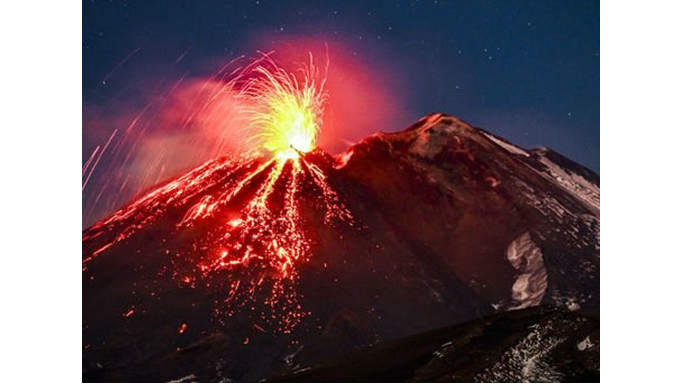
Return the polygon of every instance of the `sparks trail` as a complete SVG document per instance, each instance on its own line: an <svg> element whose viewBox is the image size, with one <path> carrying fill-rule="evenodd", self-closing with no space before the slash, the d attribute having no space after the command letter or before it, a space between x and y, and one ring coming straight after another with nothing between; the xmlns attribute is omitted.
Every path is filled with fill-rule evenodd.
<svg viewBox="0 0 690 386"><path fill-rule="evenodd" d="M325 88L326 77L319 79L319 73L310 54L310 63L299 70L300 78L279 67L272 60L267 60L265 64L258 64L252 73L253 77L245 83L242 93L248 100L246 112L251 116L250 125L258 130L256 135L250 137L249 141L258 141L267 150L275 154L278 159L297 159L303 153L313 150L316 144L316 138L322 122L323 109L327 95Z"/></svg>
<svg viewBox="0 0 690 386"><path fill-rule="evenodd" d="M117 129L115 129L104 146L101 152L99 154L100 145L96 147L96 148L90 157L87 161L83 166L82 171L82 178L84 178L85 173L87 173L86 178L83 182L82 187L82 192L83 192L100 160L110 144L117 132ZM94 162L94 156L98 153ZM91 164L93 160L93 166Z"/></svg>
<svg viewBox="0 0 690 386"><path fill-rule="evenodd" d="M290 332L308 312L301 309L295 283L299 278L300 266L310 260L313 241L303 215L306 210L314 210L312 201L316 199L323 204L322 223L332 225L353 223L351 213L339 202L337 194L317 165L304 159L272 159L256 156L240 160L229 158L212 161L193 171L154 190L87 231L84 240L88 253L84 261L85 271L95 257L105 253L131 237L142 235L162 222L174 222L167 240L160 248L174 250L170 264L164 270L185 285L201 282L214 283L228 296L217 306L216 315L219 320L250 308L261 310L255 317L257 321L277 331ZM201 236L179 246L176 235L186 229L204 230Z"/></svg>
<svg viewBox="0 0 690 386"><path fill-rule="evenodd" d="M142 47L138 47L132 51L123 58L102 80L100 84L106 84L106 81L129 59L140 51Z"/></svg>
<svg viewBox="0 0 690 386"><path fill-rule="evenodd" d="M146 104L132 109L127 120L103 118L99 112L88 119L87 125L117 128L117 133L106 152L101 141L97 143L100 147L90 162L85 157L82 177L84 206L82 217L87 224L119 208L133 196L140 196L147 188L204 162L234 152L254 151L261 148L277 154L274 150L282 146L285 156L297 156L289 149L298 148L303 152L314 145L321 120L320 114L326 93L323 89L324 81L311 61L293 75L272 61L269 53L252 60L242 56L228 62L218 71L206 79L193 78L185 74L169 87L163 85ZM284 140L276 139L281 133L290 135ZM180 135L189 139L180 142Z"/></svg>
<svg viewBox="0 0 690 386"><path fill-rule="evenodd" d="M138 230L156 221L167 211L174 207L183 206L197 197L200 192L213 187L217 184L231 184L239 173L251 166L243 164L242 158L238 160L225 157L207 163L145 195L116 212L108 218L85 231L82 241L88 241L96 238L106 233L116 235L111 244L127 239ZM214 181L213 176L222 174L225 176L222 180ZM104 250L100 250L87 257L92 258Z"/></svg>
<svg viewBox="0 0 690 386"><path fill-rule="evenodd" d="M171 259L162 265L159 274L167 274L181 286L193 288L203 282L203 287L225 295L216 304L215 315L219 323L243 311L256 324L275 331L290 332L308 312L302 309L297 286L300 276L300 267L309 262L318 224L308 223L307 219L321 218L321 223L333 226L340 224L353 225L353 217L341 202L335 189L330 184L323 168L333 168L333 160L326 155L309 159L308 155L319 152L315 147L326 92L312 63L301 73L303 78L294 77L271 62L241 73L254 76L242 84L242 94L252 126L259 133L248 140L258 143L270 156L255 152L238 157L222 157L211 161L151 191L84 232L83 242L84 248L83 271L87 274L89 265L108 258L117 258L117 246L134 238L146 239L149 232L167 232L155 255L160 255L162 250Z"/></svg>

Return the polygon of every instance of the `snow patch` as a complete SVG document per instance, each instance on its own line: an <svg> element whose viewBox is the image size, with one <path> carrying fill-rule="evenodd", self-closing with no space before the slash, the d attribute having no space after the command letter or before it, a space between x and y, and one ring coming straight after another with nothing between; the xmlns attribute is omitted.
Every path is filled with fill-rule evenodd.
<svg viewBox="0 0 690 386"><path fill-rule="evenodd" d="M579 351L583 351L588 349L594 346L594 345L595 344L591 343L590 338L588 335L585 339L577 344L577 347Z"/></svg>
<svg viewBox="0 0 690 386"><path fill-rule="evenodd" d="M560 382L564 376L552 366L549 356L553 350L566 341L566 337L559 336L553 323L548 322L544 325L539 324L532 326L532 330L529 334L503 355L501 359L490 368L478 374L475 378L475 382L543 382Z"/></svg>
<svg viewBox="0 0 690 386"><path fill-rule="evenodd" d="M571 311L576 311L581 309L581 307L577 301L573 298L569 299L568 299L566 303L567 308Z"/></svg>
<svg viewBox="0 0 690 386"><path fill-rule="evenodd" d="M511 265L518 271L518 275L512 287L512 305L507 309L520 309L539 305L544 297L548 284L546 271L541 250L531 239L529 232L526 232L514 240L508 247L506 252L506 256Z"/></svg>
<svg viewBox="0 0 690 386"><path fill-rule="evenodd" d="M531 155L528 152L516 146L502 140L484 131L483 130L484 135L489 138L489 139L509 152L516 155L520 155L528 157Z"/></svg>
<svg viewBox="0 0 690 386"><path fill-rule="evenodd" d="M543 176L560 186L596 213L600 210L600 187L578 174L575 174L565 170L545 156L538 155L538 161L546 167L546 171L538 172Z"/></svg>

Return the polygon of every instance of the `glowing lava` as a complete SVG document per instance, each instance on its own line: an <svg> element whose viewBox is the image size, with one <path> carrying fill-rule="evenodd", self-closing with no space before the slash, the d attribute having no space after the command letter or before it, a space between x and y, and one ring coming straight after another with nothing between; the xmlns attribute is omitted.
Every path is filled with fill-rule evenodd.
<svg viewBox="0 0 690 386"><path fill-rule="evenodd" d="M322 215L322 223L332 225L337 222L352 225L352 215L341 203L337 193L330 185L322 167L333 167L327 160L320 166L302 155L314 150L325 99L324 85L312 63L303 71L300 79L270 62L267 66L258 66L248 73L255 75L243 85L240 95L246 99L252 127L259 132L249 140L258 140L261 146L272 153L269 158L253 152L238 158L224 157L211 161L149 193L85 232L83 242L89 244L82 264L85 272L95 256L113 252L114 246L149 230L156 231L153 224L174 224L159 249L174 257L158 273L167 273L182 286L194 287L200 282L226 295L216 306L216 319L223 324L224 318L243 312L258 325L286 333L291 332L308 311L301 308L296 284L299 278L299 267L309 261L314 240L310 239L304 214L306 210ZM178 237L190 228L196 236L190 239ZM137 311L146 307L138 303Z"/></svg>
<svg viewBox="0 0 690 386"><path fill-rule="evenodd" d="M258 65L254 70L255 77L250 80L243 91L243 95L249 99L251 124L259 132L254 138L259 139L263 147L273 153L278 158L282 160L299 158L299 153L305 153L314 149L316 142L316 137L321 125L321 117L326 96L324 86L326 78L319 79L319 75L310 55L310 62L308 66L300 71L300 78L275 65L273 61L269 61L267 66Z"/></svg>

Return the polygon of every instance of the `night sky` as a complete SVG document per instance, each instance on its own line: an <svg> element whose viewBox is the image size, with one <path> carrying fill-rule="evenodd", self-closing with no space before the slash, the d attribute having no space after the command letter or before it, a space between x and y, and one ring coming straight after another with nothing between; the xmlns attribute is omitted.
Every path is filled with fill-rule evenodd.
<svg viewBox="0 0 690 386"><path fill-rule="evenodd" d="M599 168L599 63L599 3L594 1L287 1L86 1L83 5L83 153L86 158L96 144L104 141L104 135L92 136L93 109L115 115L121 106L146 105L161 84L169 84L182 76L212 76L223 64L240 55L252 55L258 50L279 52L285 39L306 36L312 41L344 47L347 54L372 69L398 101L399 108L376 127L362 127L348 134L347 141L356 141L365 135L379 131L399 131L428 113L446 112L502 136L523 147L549 147L598 172Z"/></svg>

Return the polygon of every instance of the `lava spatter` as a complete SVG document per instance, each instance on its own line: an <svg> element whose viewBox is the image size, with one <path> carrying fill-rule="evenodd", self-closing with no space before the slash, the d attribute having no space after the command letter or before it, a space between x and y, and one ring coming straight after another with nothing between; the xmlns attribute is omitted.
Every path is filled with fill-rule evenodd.
<svg viewBox="0 0 690 386"><path fill-rule="evenodd" d="M344 206L321 168L304 155L314 150L324 95L323 84L314 80L315 73L312 65L302 81L282 70L275 68L257 67L257 78L247 82L243 90L255 129L261 133L253 138L263 141L263 150L271 152L269 156L256 152L237 157L224 157L208 162L196 169L155 189L86 231L83 238L84 248L83 270L86 274L94 258L115 257L117 245L147 232L162 224L173 224L164 228L167 235L160 246L170 258L158 274L180 282L180 286L208 288L223 295L218 298L214 312L215 318L219 323L242 312L261 328L289 334L308 313L300 304L300 295L295 287L300 275L300 267L309 261L314 240L310 238L304 214L306 210L313 211L315 199L323 209L319 212L323 224L353 224L353 217Z"/></svg>

